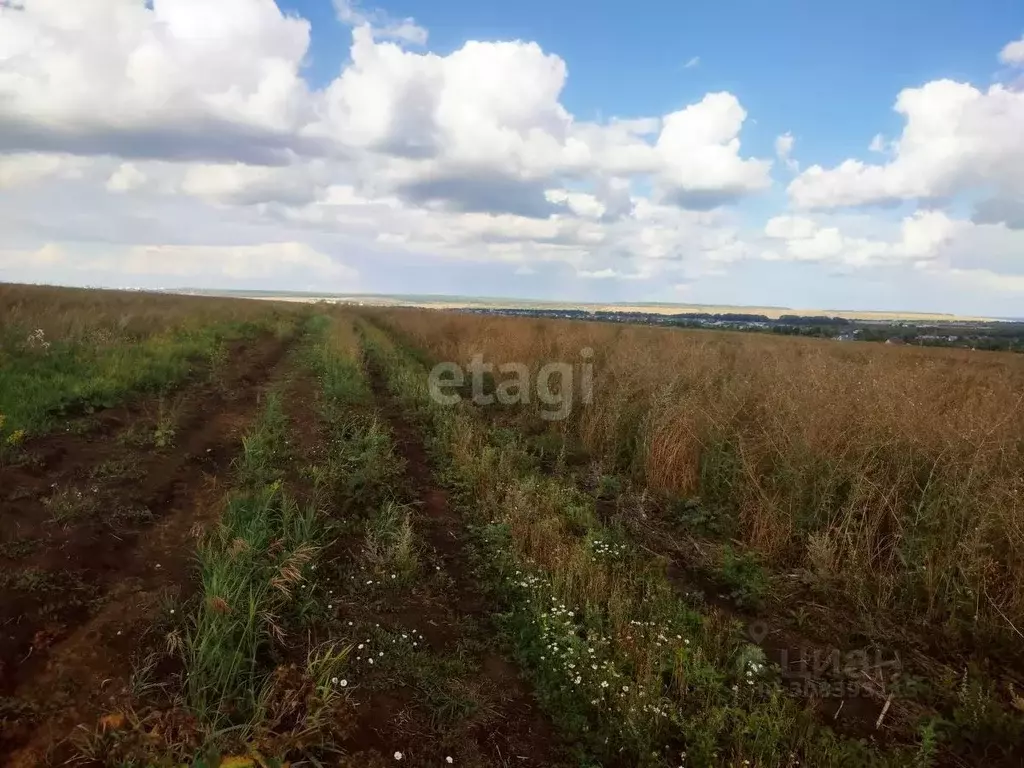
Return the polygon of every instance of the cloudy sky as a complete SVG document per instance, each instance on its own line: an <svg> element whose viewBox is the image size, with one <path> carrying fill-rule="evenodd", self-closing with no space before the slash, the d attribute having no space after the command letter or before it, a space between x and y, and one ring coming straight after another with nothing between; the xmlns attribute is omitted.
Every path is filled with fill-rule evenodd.
<svg viewBox="0 0 1024 768"><path fill-rule="evenodd" d="M862 0L856 3L812 3L805 0L597 3L520 0L514 3L397 0L386 7L332 0L0 0L0 280L112 286L188 286L790 306L797 308L899 309L1024 317L1024 6L1017 0Z"/></svg>

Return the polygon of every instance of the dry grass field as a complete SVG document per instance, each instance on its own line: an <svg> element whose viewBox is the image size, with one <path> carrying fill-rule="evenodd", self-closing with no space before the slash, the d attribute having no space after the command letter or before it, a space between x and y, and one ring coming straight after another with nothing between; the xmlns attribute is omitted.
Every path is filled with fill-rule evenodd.
<svg viewBox="0 0 1024 768"><path fill-rule="evenodd" d="M582 363L581 349L594 349L592 402L577 403L566 420L544 421L542 404L478 409L498 423L529 436L562 465L576 463L584 482L604 484L623 525L684 573L678 583L731 599L733 615L743 622L763 621L791 646L816 641L826 647L888 649L901 653L921 691L897 704L911 720L933 706L955 722L966 691L1020 729L1024 664L1024 496L1024 359L1020 355L902 347L589 323L386 310L375 317L411 347L426 350L428 362L454 361L466 366L475 354L494 364L524 363L535 373L547 362Z"/></svg>
<svg viewBox="0 0 1024 768"><path fill-rule="evenodd" d="M0 285L0 765L209 766L563 766L898 767L1020 765L1024 757L1024 573L1021 510L1024 358L1019 356L429 311ZM545 363L570 363L578 376L556 382L549 394L573 405L553 421L550 402L475 403L467 381L453 404L432 395L429 372L439 362L469 363L476 354L493 363L519 363L536 375ZM485 392L503 391L503 372L480 380ZM592 369L592 398L581 396Z"/></svg>
<svg viewBox="0 0 1024 768"><path fill-rule="evenodd" d="M770 565L807 568L823 579L836 581L868 611L905 610L933 627L946 626L989 638L1022 639L1013 627L1024 627L1024 517L1021 493L1024 469L1024 358L1017 355L837 344L808 340L505 318L487 318L395 312L387 320L437 359L466 363L478 352L497 364L512 360L538 367L548 361L579 361L582 348L596 350L594 402L557 427L599 462L658 492L701 497L730 516L734 535Z"/></svg>

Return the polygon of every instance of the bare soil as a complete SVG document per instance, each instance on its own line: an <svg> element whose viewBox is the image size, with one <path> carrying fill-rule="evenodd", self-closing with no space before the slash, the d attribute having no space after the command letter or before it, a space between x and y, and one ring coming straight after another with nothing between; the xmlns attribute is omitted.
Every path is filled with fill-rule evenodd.
<svg viewBox="0 0 1024 768"><path fill-rule="evenodd" d="M188 590L196 535L216 516L223 492L221 482L240 446L240 436L255 414L262 392L275 376L289 343L271 337L235 346L217 378L189 383L175 395L171 432L160 449L145 439L169 423L157 400L143 400L98 414L87 429L48 436L30 445L25 463L0 468L0 663L0 696L7 710L0 725L0 758L9 766L36 766L67 758L66 739L80 723L89 728L125 693L136 662L143 660L146 650L163 647L173 608Z"/></svg>
<svg viewBox="0 0 1024 768"><path fill-rule="evenodd" d="M411 593L378 607L379 616L363 616L364 622L379 620L380 625L400 629L415 628L436 656L457 656L473 670L456 684L472 694L478 705L470 716L440 728L430 726L433 714L417 689L406 686L377 689L357 711L356 724L348 745L357 763L370 764L381 755L391 759L393 751L403 751L403 765L445 765L445 758L457 748L461 763L484 766L553 766L565 763L566 748L538 706L528 683L494 645L491 613L477 585L469 560L465 523L449 504L447 494L437 481L420 432L408 421L399 403L388 392L379 372L371 368L372 387L395 439L416 508L414 526L429 548L424 579Z"/></svg>

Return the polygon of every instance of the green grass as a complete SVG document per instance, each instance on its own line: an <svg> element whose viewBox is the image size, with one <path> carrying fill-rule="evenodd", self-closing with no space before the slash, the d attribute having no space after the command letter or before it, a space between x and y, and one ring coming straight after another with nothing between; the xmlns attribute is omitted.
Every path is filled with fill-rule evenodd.
<svg viewBox="0 0 1024 768"><path fill-rule="evenodd" d="M51 429L61 418L115 405L129 395L141 393L166 393L182 380L224 358L224 345L232 339L253 338L271 328L257 323L229 323L201 327L176 329L145 336L90 336L39 342L23 328L7 327L0 333L0 414L4 415L0 429L0 441L12 442L11 436L20 431L35 435Z"/></svg>
<svg viewBox="0 0 1024 768"><path fill-rule="evenodd" d="M315 508L301 506L282 488L278 476L286 450L287 427L276 394L268 397L260 417L244 441L243 455L237 466L242 489L230 499L217 529L201 543L198 553L202 597L193 624L184 638L186 664L189 671L186 698L191 708L205 721L218 728L226 720L236 723L249 721L256 715L268 673L262 658L276 640L284 640L284 626L298 591L308 588L306 581L325 535Z"/></svg>
<svg viewBox="0 0 1024 768"><path fill-rule="evenodd" d="M220 755L255 749L261 743L264 757L284 760L291 755L334 756L349 719L343 681L351 665L351 646L337 635L314 641L331 617L330 600L321 584L336 563L325 559L335 537L345 529L353 500L366 501L385 492L376 484L387 481L400 467L392 456L392 445L371 412L350 410L358 402L369 405L369 393L356 362L340 356L331 343L335 327L316 317L304 329L306 338L298 359L317 377L320 388L317 406L326 444L311 463L298 457L280 391L265 396L259 416L243 439L243 450L235 465L237 484L226 503L218 528L204 538L197 550L201 587L187 626L176 633L173 640L186 666L183 702L202 724L205 735L200 757L215 766ZM414 553L402 539L402 509L385 507L371 528L379 554L390 569L415 567ZM308 503L300 504L290 481L298 464L313 487Z"/></svg>

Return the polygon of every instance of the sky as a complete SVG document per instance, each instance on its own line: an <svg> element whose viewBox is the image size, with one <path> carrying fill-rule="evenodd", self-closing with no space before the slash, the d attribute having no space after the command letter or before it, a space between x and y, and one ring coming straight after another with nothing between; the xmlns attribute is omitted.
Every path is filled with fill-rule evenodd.
<svg viewBox="0 0 1024 768"><path fill-rule="evenodd" d="M659 302L1024 316L1024 6L1017 0L870 0L839 4L789 0L619 4L522 0L516 3L314 0L0 0L0 280L114 287L183 287L494 296L577 301Z"/></svg>

